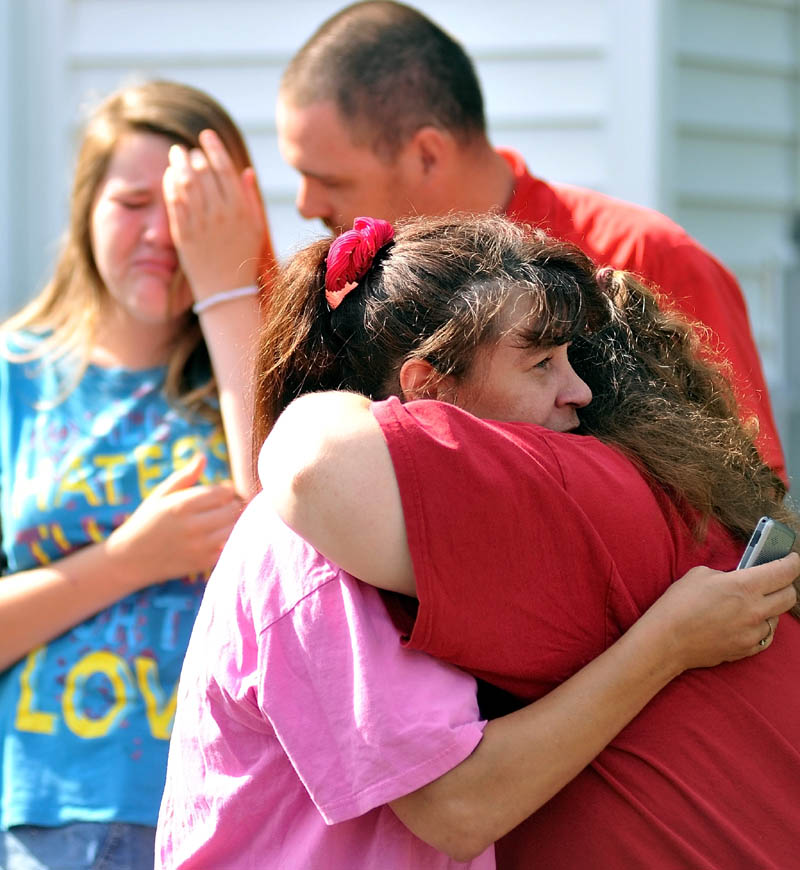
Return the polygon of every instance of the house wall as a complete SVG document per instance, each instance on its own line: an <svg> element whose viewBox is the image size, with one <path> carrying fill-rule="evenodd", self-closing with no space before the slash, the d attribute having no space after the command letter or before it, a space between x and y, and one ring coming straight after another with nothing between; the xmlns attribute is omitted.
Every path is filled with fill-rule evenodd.
<svg viewBox="0 0 800 870"><path fill-rule="evenodd" d="M798 200L798 143L799 5L795 0L679 0L674 24L671 153L666 173L672 201L667 205L673 217L715 253L737 274L747 297L752 324L763 361L779 425L796 479L800 473L800 394L795 384L800 366L791 356L800 324L793 299L798 250L792 236L796 223Z"/></svg>

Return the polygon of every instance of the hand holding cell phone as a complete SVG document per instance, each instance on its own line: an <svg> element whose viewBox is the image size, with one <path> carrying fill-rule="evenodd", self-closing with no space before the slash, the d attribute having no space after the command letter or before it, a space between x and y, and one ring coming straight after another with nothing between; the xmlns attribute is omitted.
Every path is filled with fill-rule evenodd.
<svg viewBox="0 0 800 870"><path fill-rule="evenodd" d="M741 569L766 563L785 556L791 552L797 534L783 523L768 517L761 517L753 532L737 568Z"/></svg>

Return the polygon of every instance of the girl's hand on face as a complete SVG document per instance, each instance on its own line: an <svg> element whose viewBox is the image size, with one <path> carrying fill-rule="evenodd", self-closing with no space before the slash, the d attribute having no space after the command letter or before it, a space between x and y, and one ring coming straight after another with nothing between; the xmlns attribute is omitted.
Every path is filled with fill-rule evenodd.
<svg viewBox="0 0 800 870"><path fill-rule="evenodd" d="M724 661L733 661L762 652L771 644L777 630L779 616L792 608L797 601L797 592L792 583L800 574L800 556L792 554L785 558L747 569L722 573L702 566L694 568L671 586L658 601L653 604L642 619L653 619L669 632L677 666L681 671L690 668L714 666Z"/></svg>
<svg viewBox="0 0 800 870"><path fill-rule="evenodd" d="M206 463L205 455L198 453L184 467L175 471L155 488L128 519L110 535L107 544L122 579L134 588L141 588L173 578L211 571L244 505L230 482L212 485L197 485Z"/></svg>
<svg viewBox="0 0 800 870"><path fill-rule="evenodd" d="M164 174L163 189L171 233L182 267L197 301L218 292L254 283L265 265L265 259L270 252L266 217L254 170L251 166L238 173L218 134L205 129L199 137L202 148L188 150L180 145L173 145L169 152L169 165Z"/></svg>

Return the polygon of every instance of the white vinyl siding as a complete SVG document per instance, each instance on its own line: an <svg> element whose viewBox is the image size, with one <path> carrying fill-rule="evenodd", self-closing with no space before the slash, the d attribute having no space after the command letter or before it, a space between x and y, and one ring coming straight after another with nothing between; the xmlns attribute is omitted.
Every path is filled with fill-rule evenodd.
<svg viewBox="0 0 800 870"><path fill-rule="evenodd" d="M798 72L798 28L800 24L797 0L679 0L675 48L675 134L671 184L675 218L723 260L738 276L747 297L751 321L764 365L779 426L796 479L800 473L800 399L797 360L791 361L790 350L800 324L790 302L790 287L797 264L797 248L791 237L800 193L798 185Z"/></svg>

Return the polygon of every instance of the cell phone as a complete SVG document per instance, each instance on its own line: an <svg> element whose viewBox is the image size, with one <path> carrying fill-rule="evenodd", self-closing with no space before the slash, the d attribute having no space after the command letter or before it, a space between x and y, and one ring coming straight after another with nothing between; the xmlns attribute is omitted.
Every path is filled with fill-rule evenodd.
<svg viewBox="0 0 800 870"><path fill-rule="evenodd" d="M768 517L761 517L753 532L738 566L739 569L761 564L784 557L791 552L797 533L783 523Z"/></svg>

